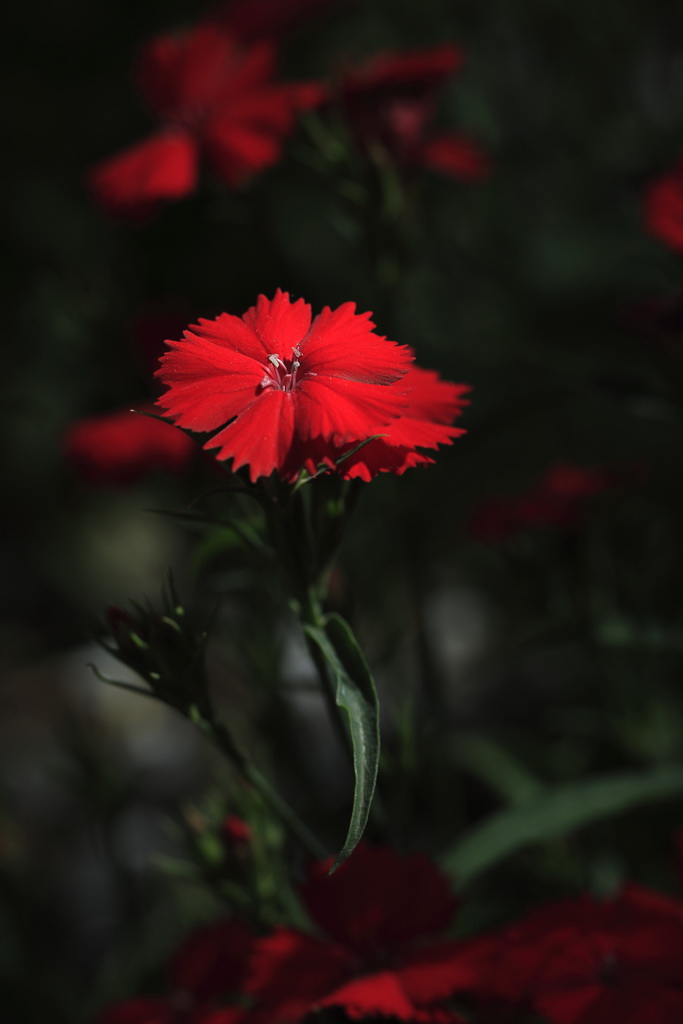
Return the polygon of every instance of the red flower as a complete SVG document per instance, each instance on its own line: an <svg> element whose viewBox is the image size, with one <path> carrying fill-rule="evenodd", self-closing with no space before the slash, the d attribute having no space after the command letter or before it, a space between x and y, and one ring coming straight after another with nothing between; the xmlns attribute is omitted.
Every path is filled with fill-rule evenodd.
<svg viewBox="0 0 683 1024"><path fill-rule="evenodd" d="M427 857L420 855L401 856L387 848L373 849L361 843L349 860L332 877L327 876L331 861L318 864L301 890L302 899L315 925L330 938L322 939L284 928L256 941L246 989L256 1001L252 1013L255 1024L294 1024L318 1007L341 1007L351 1018L386 1017L415 1021L458 1021L441 1005L457 985L465 985L458 972L458 954L461 944L435 939L449 924L457 905L446 879Z"/></svg>
<svg viewBox="0 0 683 1024"><path fill-rule="evenodd" d="M134 998L106 1009L97 1020L97 1024L238 1024L245 1012L235 1005L221 1005L239 996L243 984L252 935L244 926L235 921L219 921L194 933L185 940L174 957L169 970L170 994L155 998Z"/></svg>
<svg viewBox="0 0 683 1024"><path fill-rule="evenodd" d="M522 529L543 527L564 528L575 525L579 516L582 501L603 491L615 482L614 476L603 469L583 467L567 464L557 464L547 469L531 491L518 497L493 499L483 502L475 509L470 522L470 531L477 539L493 542L503 540Z"/></svg>
<svg viewBox="0 0 683 1024"><path fill-rule="evenodd" d="M644 209L647 228L651 233L677 252L683 252L683 157L677 167L658 178L649 186L644 199Z"/></svg>
<svg viewBox="0 0 683 1024"><path fill-rule="evenodd" d="M256 304L240 318L225 313L188 329L180 342L168 342L172 350L164 357L158 374L168 389L157 402L178 425L197 432L219 431L205 443L205 448L217 448L219 460L231 459L233 470L248 465L251 481L276 471L286 480L294 481L304 467L313 472L320 461L334 468L334 460L362 441L381 433L388 435L381 441L372 441L340 467L342 474L366 479L382 469L399 472L428 458L415 452L415 447L435 447L461 433L446 424L460 410L462 387L445 383L426 371L410 370L412 351L374 333L369 314L357 314L351 302L332 310L328 306L311 322L311 306L278 290L271 301L261 294Z"/></svg>
<svg viewBox="0 0 683 1024"><path fill-rule="evenodd" d="M96 484L124 484L140 478L153 471L160 470L181 474L188 466L194 451L193 441L180 431L169 429L169 425L160 420L127 409L85 418L71 425L64 438L64 448L67 459L86 480ZM141 405L140 410L152 407Z"/></svg>
<svg viewBox="0 0 683 1024"><path fill-rule="evenodd" d="M474 143L452 133L436 135L431 131L439 89L457 70L462 60L461 52L455 45L445 45L428 50L378 55L365 65L348 73L342 78L339 100L354 134L361 146L366 147L379 143L404 167L427 166L457 178L477 180L487 173L488 163L485 156Z"/></svg>
<svg viewBox="0 0 683 1024"><path fill-rule="evenodd" d="M587 896L542 907L510 927L481 941L478 946L480 979L476 987L482 996L509 1004L529 1006L555 1024L642 1024L647 1020L662 1024L679 1024L683 1017L683 904L629 884L617 898L601 903Z"/></svg>
<svg viewBox="0 0 683 1024"><path fill-rule="evenodd" d="M278 161L284 140L294 126L296 111L319 101L320 93L318 86L273 81L275 50L274 43L264 40L247 46L215 22L205 21L181 35L165 35L152 40L142 53L137 76L139 87L152 111L159 117L162 126L156 134L96 166L90 174L90 184L95 197L112 212L146 212L158 202L186 197L196 187L200 154L204 154L214 169L232 188L242 185L248 177Z"/></svg>

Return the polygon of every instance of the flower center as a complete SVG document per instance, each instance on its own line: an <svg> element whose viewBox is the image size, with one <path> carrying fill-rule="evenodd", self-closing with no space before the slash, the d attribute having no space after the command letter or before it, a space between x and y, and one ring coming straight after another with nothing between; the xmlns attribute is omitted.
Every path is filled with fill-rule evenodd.
<svg viewBox="0 0 683 1024"><path fill-rule="evenodd" d="M260 383L261 388L271 388L288 392L293 390L297 383L297 375L301 366L301 351L297 348L292 349L293 358L289 360L284 360L278 355L274 353L268 355L268 363L264 367L265 373Z"/></svg>

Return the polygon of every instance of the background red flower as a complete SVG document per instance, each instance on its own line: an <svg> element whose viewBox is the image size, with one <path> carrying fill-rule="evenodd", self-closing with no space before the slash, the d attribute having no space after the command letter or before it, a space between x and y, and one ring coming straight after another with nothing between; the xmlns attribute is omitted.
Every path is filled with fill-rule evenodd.
<svg viewBox="0 0 683 1024"><path fill-rule="evenodd" d="M277 162L285 138L294 126L297 111L320 100L320 90L316 85L279 82L274 79L276 48L272 39L243 43L225 27L210 19L183 33L156 37L142 51L137 76L139 87L151 110L162 121L159 132L98 165L90 172L90 186L96 198L112 212L146 212L160 201L182 198L196 188L200 155L204 156L230 187L239 187L251 175Z"/></svg>
<svg viewBox="0 0 683 1024"><path fill-rule="evenodd" d="M154 998L137 998L120 1003L105 1010L97 1020L97 1024L208 1024L209 1020L217 1024L235 1024L244 1014L238 1005L229 1005L241 992L252 934L243 924L232 920L221 920L196 931L185 939L172 959L169 971L169 990L166 995Z"/></svg>
<svg viewBox="0 0 683 1024"><path fill-rule="evenodd" d="M494 542L503 540L521 530L545 527L560 529L570 527L577 522L583 501L601 492L616 483L615 473L599 467L583 467L571 464L559 463L548 468L530 491L517 497L495 498L480 503L473 511L470 522L470 533L481 540Z"/></svg>
<svg viewBox="0 0 683 1024"><path fill-rule="evenodd" d="M180 474L190 465L196 447L187 435L180 431L171 429L162 420L144 414L145 408L153 408L142 404L137 411L126 409L85 418L71 425L66 432L63 444L66 458L84 479L96 484L126 484L158 470Z"/></svg>
<svg viewBox="0 0 683 1024"><path fill-rule="evenodd" d="M488 162L484 154L474 142L453 133L436 134L432 125L435 115L439 90L461 65L462 53L455 45L448 44L427 50L379 54L360 67L346 72L342 77L337 99L358 142L365 147L379 143L405 168L420 165L429 166L453 177L467 179L481 178L488 171Z"/></svg>

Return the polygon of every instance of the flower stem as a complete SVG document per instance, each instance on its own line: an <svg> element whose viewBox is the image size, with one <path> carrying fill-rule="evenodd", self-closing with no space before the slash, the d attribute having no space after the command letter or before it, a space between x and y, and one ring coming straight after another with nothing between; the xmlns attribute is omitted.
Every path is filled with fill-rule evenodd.
<svg viewBox="0 0 683 1024"><path fill-rule="evenodd" d="M255 788L274 812L279 816L283 823L315 860L323 860L327 855L327 851L296 813L271 785L258 768L239 751L226 727L217 717L212 708L204 708L192 718L234 766L244 779Z"/></svg>

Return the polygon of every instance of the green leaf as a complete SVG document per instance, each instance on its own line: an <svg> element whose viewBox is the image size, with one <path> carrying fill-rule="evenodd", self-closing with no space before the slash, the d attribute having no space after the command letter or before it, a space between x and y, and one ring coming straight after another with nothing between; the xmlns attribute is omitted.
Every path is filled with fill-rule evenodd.
<svg viewBox="0 0 683 1024"><path fill-rule="evenodd" d="M543 794L496 813L466 833L445 856L442 861L444 868L455 875L460 883L466 883L531 844L553 840L609 817L613 817L655 800L662 800L683 792L683 765L672 764L646 773L624 772L611 774L554 787Z"/></svg>
<svg viewBox="0 0 683 1024"><path fill-rule="evenodd" d="M380 746L379 725L379 706L375 684L362 652L349 625L339 615L331 614L324 619L324 628L306 625L305 632L322 654L334 678L336 686L336 703L347 714L352 747L355 783L351 817L345 841L335 860L330 873L334 872L351 854L360 840L366 826L377 779Z"/></svg>

